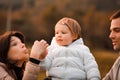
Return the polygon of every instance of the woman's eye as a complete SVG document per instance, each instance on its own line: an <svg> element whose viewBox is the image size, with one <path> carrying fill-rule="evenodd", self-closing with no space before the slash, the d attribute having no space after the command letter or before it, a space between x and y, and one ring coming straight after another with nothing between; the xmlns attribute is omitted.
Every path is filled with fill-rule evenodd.
<svg viewBox="0 0 120 80"><path fill-rule="evenodd" d="M17 44L18 43L15 43L11 44L11 46L16 46Z"/></svg>

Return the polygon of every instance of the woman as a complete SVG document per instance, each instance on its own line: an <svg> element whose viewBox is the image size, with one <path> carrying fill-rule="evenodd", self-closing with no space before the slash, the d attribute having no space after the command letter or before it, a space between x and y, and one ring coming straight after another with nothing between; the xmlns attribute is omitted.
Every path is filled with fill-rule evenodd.
<svg viewBox="0 0 120 80"><path fill-rule="evenodd" d="M32 48L30 56L30 60L29 57L29 55L28 50L25 45L25 40L24 40L25 38L23 34L21 32L17 31L10 31L6 32L2 35L0 37L0 80L28 80L26 79L32 80L36 80L39 73L39 72L36 72L39 71L40 69L41 68L37 65L38 63L40 58L42 59L44 58L46 54L43 54L48 45L45 40L39 41L35 41L35 42ZM27 66L26 64L26 69L25 69L25 65L28 60ZM36 52L36 51L38 48L40 52ZM37 71L32 73L28 73L32 71ZM25 74L24 71L24 69L25 70ZM41 56L42 53L42 58Z"/></svg>

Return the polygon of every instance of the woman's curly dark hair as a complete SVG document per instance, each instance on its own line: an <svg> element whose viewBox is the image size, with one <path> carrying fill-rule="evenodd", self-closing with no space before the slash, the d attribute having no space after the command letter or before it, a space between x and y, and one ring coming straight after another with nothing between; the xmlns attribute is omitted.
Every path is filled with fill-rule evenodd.
<svg viewBox="0 0 120 80"><path fill-rule="evenodd" d="M9 59L8 61L8 53L10 46L10 41L12 36L14 36L20 39L22 43L25 43L25 38L23 34L24 33L22 33L19 31L8 31L6 32L0 36L0 62L4 63L8 68L8 69L13 70L16 68L15 64L17 63L11 63ZM25 63L23 63L22 67L20 68L22 68L20 72L18 73L23 74L23 72L25 68Z"/></svg>

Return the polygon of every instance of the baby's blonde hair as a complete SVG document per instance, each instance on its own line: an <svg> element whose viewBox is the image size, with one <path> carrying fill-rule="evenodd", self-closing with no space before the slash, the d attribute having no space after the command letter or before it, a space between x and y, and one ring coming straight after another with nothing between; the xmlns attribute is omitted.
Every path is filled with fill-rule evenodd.
<svg viewBox="0 0 120 80"><path fill-rule="evenodd" d="M66 17L65 17L61 19L60 19L55 26L59 24L62 24L67 26L74 37L76 37L76 39L79 39L81 36L81 27L78 22L74 19Z"/></svg>

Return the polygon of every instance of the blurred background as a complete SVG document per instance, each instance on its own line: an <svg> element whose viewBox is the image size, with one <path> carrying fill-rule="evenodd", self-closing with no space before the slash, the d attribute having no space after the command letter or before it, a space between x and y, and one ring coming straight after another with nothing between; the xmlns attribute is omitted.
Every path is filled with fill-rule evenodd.
<svg viewBox="0 0 120 80"><path fill-rule="evenodd" d="M100 68L101 73L102 77L106 74L112 65L115 59L117 58L118 54L114 54L112 53L117 53L113 51L111 42L109 38L109 34L110 32L109 28L110 26L110 22L109 18L116 10L120 9L120 0L62 0L64 1L60 0L0 0L0 34L2 34L6 31L13 30L17 30L22 31L25 35L27 44L30 48L36 38L38 40L45 39L49 44L51 40L54 35L54 27L58 20L59 20L64 17L70 17L75 19L78 21L82 28L82 36L85 43L91 50L97 61ZM104 62L104 66L103 64Z"/></svg>

